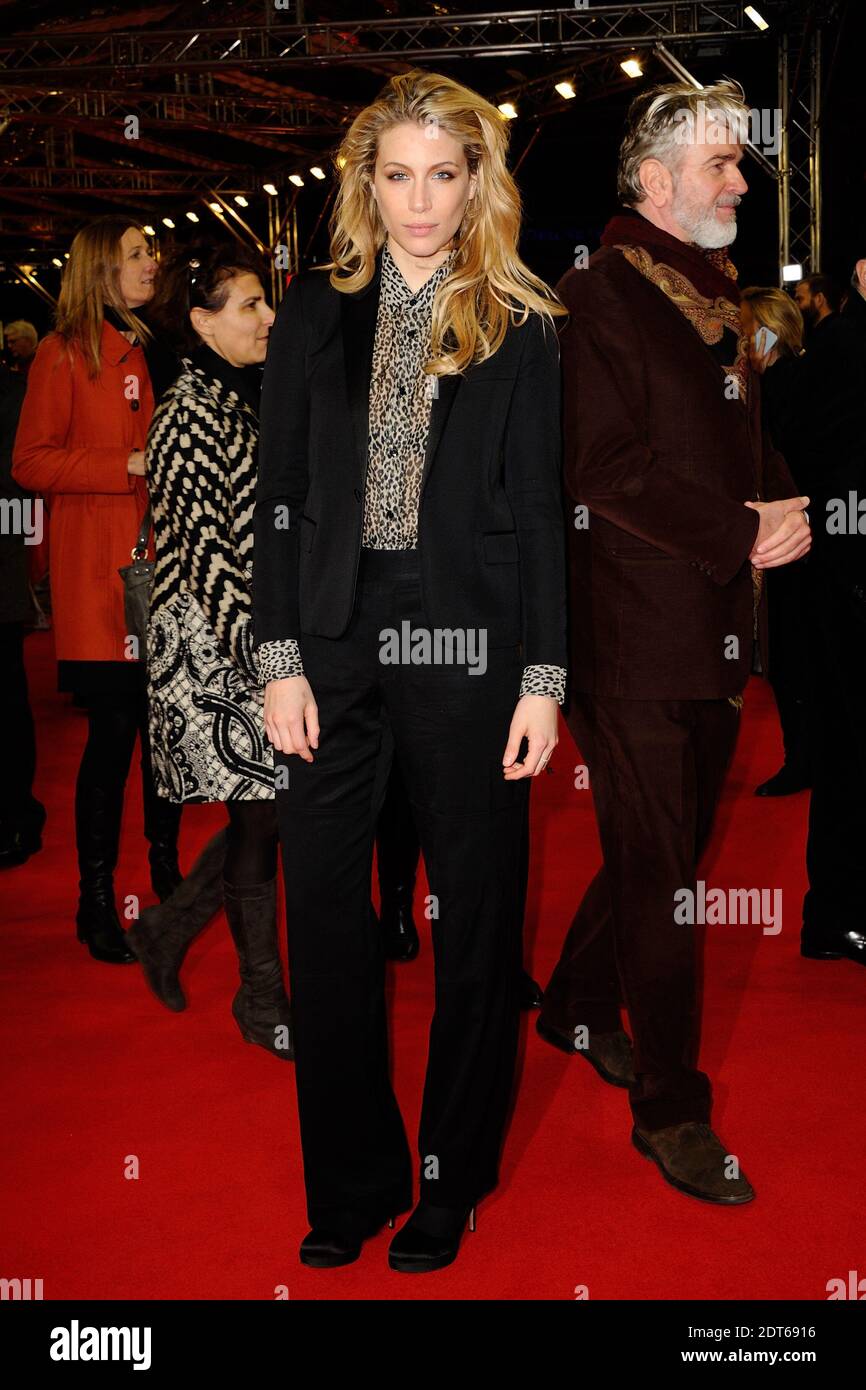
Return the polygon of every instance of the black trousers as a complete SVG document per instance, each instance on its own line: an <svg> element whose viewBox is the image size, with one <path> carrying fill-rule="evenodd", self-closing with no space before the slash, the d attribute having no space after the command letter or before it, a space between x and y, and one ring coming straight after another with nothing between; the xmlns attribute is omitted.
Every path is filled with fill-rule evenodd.
<svg viewBox="0 0 866 1390"><path fill-rule="evenodd" d="M574 694L568 723L588 766L604 861L578 908L544 998L543 1021L564 1035L573 1037L578 1026L605 1033L620 1028L620 1003L626 1005L633 1035L636 1081L629 1097L636 1124L650 1131L686 1121L709 1122L711 1100L710 1081L697 1067L700 1018L695 928L675 921L675 892L696 886L698 860L708 840L723 781L736 741L740 713L726 700L678 701L639 701Z"/></svg>
<svg viewBox="0 0 866 1390"><path fill-rule="evenodd" d="M412 1165L403 1122L390 1081L381 933L370 923L369 890L375 827L396 749L428 869L436 993L419 1136L422 1199L440 1206L468 1206L496 1185L501 1142L511 1094L519 1028L518 977L525 882L522 851L529 782L506 783L500 767L520 686L522 663L519 647L487 651L487 671L471 675L466 666L386 664L379 658L385 629L400 631L403 622L429 630L421 605L417 552L363 552L354 615L345 636L334 641L302 634L302 660L319 708L321 739L313 764L276 754L277 765L288 767L288 786L276 792L286 884L290 982L295 1032L297 1090L309 1220L321 1224L336 1212L403 1211L412 1204Z"/></svg>
<svg viewBox="0 0 866 1390"><path fill-rule="evenodd" d="M862 869L866 848L866 608L866 567L862 562L861 548L866 548L866 539L856 536L823 541L828 555L819 551L809 562L810 590L809 648L813 680L810 702L810 760L813 771L806 856L809 886L804 903L804 923L815 933L864 928L866 921L866 880ZM854 551L847 565L837 562L832 549L845 546Z"/></svg>

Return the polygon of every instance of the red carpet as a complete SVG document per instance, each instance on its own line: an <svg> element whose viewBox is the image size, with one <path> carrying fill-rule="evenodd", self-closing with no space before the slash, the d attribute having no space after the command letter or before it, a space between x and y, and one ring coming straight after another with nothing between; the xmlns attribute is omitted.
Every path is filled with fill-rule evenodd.
<svg viewBox="0 0 866 1390"><path fill-rule="evenodd" d="M51 634L34 634L27 643L39 740L38 794L49 810L43 850L26 865L1 874L5 1133L3 1177L7 1197L1 1277L42 1278L45 1299L272 1299L281 1284L293 1299L571 1299L582 1285L592 1299L826 1299L826 1282L864 1268L863 1097L866 1092L866 1052L862 1045L864 974L855 964L806 962L798 954L807 796L766 803L750 792L779 765L780 743L769 692L760 680L750 684L737 756L703 878L713 886L783 888L784 924L780 935L763 935L760 926L707 927L703 1066L714 1080L716 1128L757 1189L758 1201L740 1209L720 1210L677 1194L631 1146L627 1097L599 1080L586 1062L557 1053L524 1024L517 1097L497 1192L483 1202L454 1267L415 1279L386 1268L387 1232L367 1244L357 1264L337 1271L307 1271L296 1258L306 1228L292 1067L243 1042L229 1011L237 967L225 920L220 917L191 949L183 974L190 1007L173 1016L150 997L138 968L99 965L74 938L76 879L71 797L86 721L55 688ZM589 793L573 788L576 752L564 730L553 772L536 782L527 959L535 978L546 983L578 899L599 859ZM431 954L426 934L416 963L389 967L395 1083L414 1150L432 992ZM137 776L128 795L117 890L149 901ZM192 807L183 814L182 863L187 866L223 816L219 808ZM136 1181L123 1176L131 1155L139 1161Z"/></svg>

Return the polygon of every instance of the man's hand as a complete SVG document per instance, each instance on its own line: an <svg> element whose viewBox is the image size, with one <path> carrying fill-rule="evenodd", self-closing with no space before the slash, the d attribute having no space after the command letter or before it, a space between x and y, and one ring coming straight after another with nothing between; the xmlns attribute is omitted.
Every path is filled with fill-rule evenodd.
<svg viewBox="0 0 866 1390"><path fill-rule="evenodd" d="M793 562L807 553L811 545L811 531L803 509L809 502L809 497L795 497L773 502L746 502L745 505L759 512L759 528L754 547L749 558L755 568L761 570L779 566Z"/></svg>
<svg viewBox="0 0 866 1390"><path fill-rule="evenodd" d="M296 754L305 761L314 762L310 749L317 749L319 736L318 712L311 688L304 676L269 681L265 684L264 719L266 733L274 748L288 755Z"/></svg>

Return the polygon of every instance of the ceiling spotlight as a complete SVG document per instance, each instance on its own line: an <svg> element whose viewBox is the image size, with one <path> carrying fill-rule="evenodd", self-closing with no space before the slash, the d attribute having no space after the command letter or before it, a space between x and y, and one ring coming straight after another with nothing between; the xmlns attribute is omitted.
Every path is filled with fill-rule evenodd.
<svg viewBox="0 0 866 1390"><path fill-rule="evenodd" d="M174 221L169 217L164 217L162 220L163 225L170 229L174 229L175 225Z"/></svg>
<svg viewBox="0 0 866 1390"><path fill-rule="evenodd" d="M270 196L277 196L278 191L276 187L273 183L266 183L262 185L264 191Z"/></svg>
<svg viewBox="0 0 866 1390"><path fill-rule="evenodd" d="M234 200L237 205L244 208L248 207L248 201L244 195L235 195Z"/></svg>
<svg viewBox="0 0 866 1390"><path fill-rule="evenodd" d="M641 64L635 56L620 63L620 67L626 75L632 78L637 78L643 76L643 70Z"/></svg>
<svg viewBox="0 0 866 1390"><path fill-rule="evenodd" d="M222 215L222 210L221 205L217 202L211 202L207 204L211 211L217 215Z"/></svg>
<svg viewBox="0 0 866 1390"><path fill-rule="evenodd" d="M186 214L187 219L194 223L198 223L199 219L198 215L192 211L187 211Z"/></svg>
<svg viewBox="0 0 866 1390"><path fill-rule="evenodd" d="M298 173L289 174L289 180L295 187L304 187L304 180Z"/></svg>
<svg viewBox="0 0 866 1390"><path fill-rule="evenodd" d="M58 268L63 268L63 262L59 257L55 257L51 260L53 265Z"/></svg>
<svg viewBox="0 0 866 1390"><path fill-rule="evenodd" d="M565 99L574 99L576 94L573 82L565 80L555 84L555 89L559 95Z"/></svg>
<svg viewBox="0 0 866 1390"><path fill-rule="evenodd" d="M147 236L152 237L156 235L155 228L149 224L145 224L142 229Z"/></svg>
<svg viewBox="0 0 866 1390"><path fill-rule="evenodd" d="M793 263L782 266L782 278L785 283L800 281L803 277L803 268L801 264Z"/></svg>
<svg viewBox="0 0 866 1390"><path fill-rule="evenodd" d="M504 102L499 104L497 109L507 120L515 119L518 113L514 104L510 102Z"/></svg>
<svg viewBox="0 0 866 1390"><path fill-rule="evenodd" d="M744 10L744 13L760 31L764 31L769 28L769 24L757 10L752 5L747 5Z"/></svg>
<svg viewBox="0 0 866 1390"><path fill-rule="evenodd" d="M325 173L320 166L311 166L310 173L318 180L322 180L326 177Z"/></svg>

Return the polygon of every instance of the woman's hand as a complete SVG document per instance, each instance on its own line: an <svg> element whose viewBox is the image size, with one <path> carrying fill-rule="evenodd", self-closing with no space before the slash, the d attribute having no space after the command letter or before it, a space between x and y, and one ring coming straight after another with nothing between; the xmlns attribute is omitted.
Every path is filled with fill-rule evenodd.
<svg viewBox="0 0 866 1390"><path fill-rule="evenodd" d="M266 733L274 748L288 755L296 754L309 763L314 761L310 749L317 749L319 736L318 712L310 685L304 676L267 681L265 688L264 705L264 720Z"/></svg>
<svg viewBox="0 0 866 1390"><path fill-rule="evenodd" d="M145 477L145 455L143 450L135 450L130 452L128 459L128 473L137 476Z"/></svg>
<svg viewBox="0 0 866 1390"><path fill-rule="evenodd" d="M517 780L529 776L535 776L544 770L558 741L558 703L552 696L526 695L519 700L511 723L508 741L503 758L504 776L506 780ZM516 762L521 742L525 736L528 742L528 751L524 763Z"/></svg>

